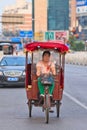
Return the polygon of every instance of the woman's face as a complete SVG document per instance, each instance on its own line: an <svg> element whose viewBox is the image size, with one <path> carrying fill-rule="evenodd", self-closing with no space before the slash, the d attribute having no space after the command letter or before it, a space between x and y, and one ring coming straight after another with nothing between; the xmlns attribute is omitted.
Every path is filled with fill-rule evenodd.
<svg viewBox="0 0 87 130"><path fill-rule="evenodd" d="M43 59L44 62L49 62L50 60L50 55L48 54L44 54Z"/></svg>

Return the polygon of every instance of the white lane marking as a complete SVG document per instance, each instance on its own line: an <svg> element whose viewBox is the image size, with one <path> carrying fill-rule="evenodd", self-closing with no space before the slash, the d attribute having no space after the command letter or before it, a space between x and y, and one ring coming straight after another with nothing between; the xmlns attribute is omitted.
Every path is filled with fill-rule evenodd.
<svg viewBox="0 0 87 130"><path fill-rule="evenodd" d="M82 103L78 100L66 92L64 90L64 95L66 96L74 102L83 108L87 110L87 106Z"/></svg>

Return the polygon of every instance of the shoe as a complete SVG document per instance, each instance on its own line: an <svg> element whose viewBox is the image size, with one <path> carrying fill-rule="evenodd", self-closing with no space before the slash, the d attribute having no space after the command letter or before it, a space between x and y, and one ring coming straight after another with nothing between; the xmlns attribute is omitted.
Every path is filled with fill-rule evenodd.
<svg viewBox="0 0 87 130"><path fill-rule="evenodd" d="M38 101L35 101L34 104L36 106L38 106Z"/></svg>
<svg viewBox="0 0 87 130"><path fill-rule="evenodd" d="M41 97L44 97L44 94L40 94Z"/></svg>
<svg viewBox="0 0 87 130"><path fill-rule="evenodd" d="M49 111L51 113L55 112L50 108Z"/></svg>

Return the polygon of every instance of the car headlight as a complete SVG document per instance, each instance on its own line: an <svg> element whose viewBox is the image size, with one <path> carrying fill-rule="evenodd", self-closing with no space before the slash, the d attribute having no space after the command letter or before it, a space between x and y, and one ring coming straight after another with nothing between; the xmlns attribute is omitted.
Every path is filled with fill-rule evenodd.
<svg viewBox="0 0 87 130"><path fill-rule="evenodd" d="M24 70L22 75L25 76L26 74Z"/></svg>
<svg viewBox="0 0 87 130"><path fill-rule="evenodd" d="M0 76L4 74L2 73L4 72L0 71Z"/></svg>

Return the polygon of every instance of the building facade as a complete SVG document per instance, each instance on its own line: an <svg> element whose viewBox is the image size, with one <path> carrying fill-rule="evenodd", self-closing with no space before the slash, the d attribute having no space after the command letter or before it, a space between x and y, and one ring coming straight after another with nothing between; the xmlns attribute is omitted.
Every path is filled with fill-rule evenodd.
<svg viewBox="0 0 87 130"><path fill-rule="evenodd" d="M81 33L81 39L85 40L86 42L87 38L87 0L76 0L77 4L76 5L76 11L77 17L76 15L78 22L78 26L79 30Z"/></svg>
<svg viewBox="0 0 87 130"><path fill-rule="evenodd" d="M70 4L69 9L70 14L69 12L70 16L69 14L70 17L70 30L73 30L73 27L75 29L78 34L79 32L79 39L86 41L87 39L87 0L69 0L70 3L68 4Z"/></svg>
<svg viewBox="0 0 87 130"><path fill-rule="evenodd" d="M32 4L31 2L27 2L24 0L16 0L16 4L8 7L5 7L5 8L2 15L2 32L7 33L5 32L13 33L14 36L15 34L16 33L21 30L28 31L28 30L32 30Z"/></svg>
<svg viewBox="0 0 87 130"><path fill-rule="evenodd" d="M71 29L76 28L76 0L69 0L69 10L70 22L70 30L73 30Z"/></svg>
<svg viewBox="0 0 87 130"><path fill-rule="evenodd" d="M33 13L34 11L34 18L32 19L34 22L34 30L35 32L39 32L44 31L42 32L47 31L47 0L33 0L34 4L34 8ZM33 5L33 4L32 3L32 5Z"/></svg>
<svg viewBox="0 0 87 130"><path fill-rule="evenodd" d="M42 31L58 30L68 30L69 24L69 0L66 0L66 3L65 0L60 1L62 0L33 0L34 4L33 3L34 7L34 26L35 30L34 30L35 32Z"/></svg>

